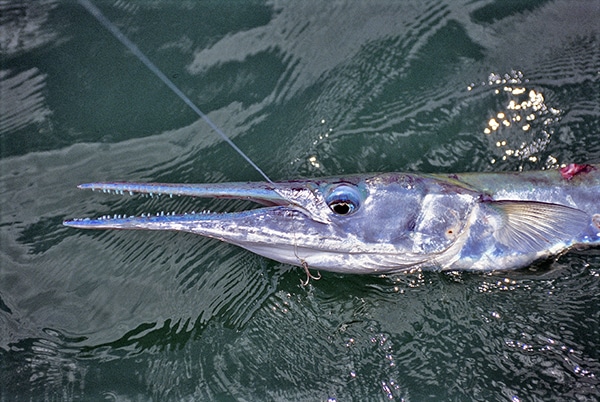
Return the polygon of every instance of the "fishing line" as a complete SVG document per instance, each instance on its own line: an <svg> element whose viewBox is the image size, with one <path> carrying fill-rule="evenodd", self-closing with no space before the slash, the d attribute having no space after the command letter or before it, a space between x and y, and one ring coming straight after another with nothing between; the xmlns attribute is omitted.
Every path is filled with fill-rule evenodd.
<svg viewBox="0 0 600 402"><path fill-rule="evenodd" d="M270 183L273 183L269 177L230 139L211 121L209 117L205 114L156 66L152 63L142 51L117 28L90 0L78 0L78 3L82 6L94 17L126 47L152 72L187 105L199 116L226 142L242 157L259 173Z"/></svg>

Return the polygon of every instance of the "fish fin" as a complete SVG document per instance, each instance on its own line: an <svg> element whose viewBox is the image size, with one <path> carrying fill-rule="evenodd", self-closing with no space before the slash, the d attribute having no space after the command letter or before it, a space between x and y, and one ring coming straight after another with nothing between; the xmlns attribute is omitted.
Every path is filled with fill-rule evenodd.
<svg viewBox="0 0 600 402"><path fill-rule="evenodd" d="M516 251L527 252L537 252L548 249L555 245L562 243L568 244L572 239L582 232L589 223L589 215L581 210L562 205L533 201L491 201L492 206L501 211L503 224L494 235L497 241Z"/></svg>

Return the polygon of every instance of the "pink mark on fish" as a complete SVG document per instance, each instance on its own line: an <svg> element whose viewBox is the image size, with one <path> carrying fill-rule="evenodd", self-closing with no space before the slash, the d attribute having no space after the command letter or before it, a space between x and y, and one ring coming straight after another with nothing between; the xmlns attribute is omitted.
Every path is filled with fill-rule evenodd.
<svg viewBox="0 0 600 402"><path fill-rule="evenodd" d="M560 173L563 178L567 180L571 180L575 175L582 173L586 173L591 171L595 169L595 167L591 165L587 164L577 164L573 163L561 168L560 169Z"/></svg>

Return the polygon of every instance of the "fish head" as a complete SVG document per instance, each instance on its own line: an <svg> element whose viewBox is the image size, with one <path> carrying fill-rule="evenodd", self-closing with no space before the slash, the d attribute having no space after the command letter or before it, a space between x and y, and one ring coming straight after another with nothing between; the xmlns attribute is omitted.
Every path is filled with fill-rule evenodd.
<svg viewBox="0 0 600 402"><path fill-rule="evenodd" d="M389 173L380 174L279 182L196 184L91 183L79 187L119 193L136 193L182 195L201 197L246 199L264 206L259 208L227 213L201 213L71 220L64 225L80 228L170 230L190 232L231 243L280 262L337 272L352 273L384 273L409 269L427 263L450 247L464 229L473 200L470 196L461 198L451 184L428 176Z"/></svg>

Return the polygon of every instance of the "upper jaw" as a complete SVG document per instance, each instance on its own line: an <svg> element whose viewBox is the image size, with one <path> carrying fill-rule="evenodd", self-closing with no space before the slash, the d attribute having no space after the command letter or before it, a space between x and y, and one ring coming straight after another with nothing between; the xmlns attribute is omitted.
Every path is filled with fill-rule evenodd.
<svg viewBox="0 0 600 402"><path fill-rule="evenodd" d="M279 185L264 182L248 183L225 183L203 184L182 184L160 183L139 183L117 182L109 182L103 183L97 182L95 183L80 184L77 188L119 194L123 194L127 193L132 194L167 195L172 196L174 195L207 198L218 198L247 199L265 205L281 205L289 202L279 194L276 188Z"/></svg>

